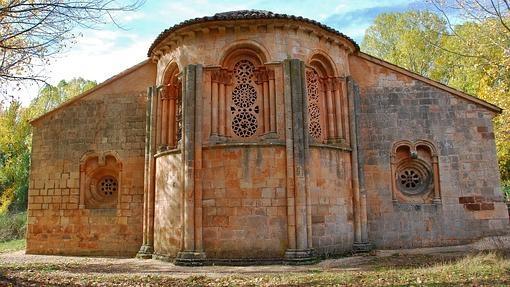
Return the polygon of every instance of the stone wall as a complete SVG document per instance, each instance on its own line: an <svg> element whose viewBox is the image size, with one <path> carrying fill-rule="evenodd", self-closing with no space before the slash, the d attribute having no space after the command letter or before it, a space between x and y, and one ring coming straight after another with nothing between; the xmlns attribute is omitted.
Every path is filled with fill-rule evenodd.
<svg viewBox="0 0 510 287"><path fill-rule="evenodd" d="M203 185L203 231L204 249L209 258L282 258L287 246L287 226L286 190L286 170L285 147L266 147L262 146L252 147L241 147L213 148L204 150Z"/></svg>
<svg viewBox="0 0 510 287"><path fill-rule="evenodd" d="M29 194L27 244L27 253L50 254L107 255L134 255L139 249L142 239L143 184L146 99L146 89L155 81L155 68L153 64L144 62L107 81L85 95L76 98L33 122L33 142ZM122 165L121 173L118 180L120 185L117 206L113 209L85 209L80 196L80 161L86 153L94 153L100 157L106 153L112 153L117 155Z"/></svg>
<svg viewBox="0 0 510 287"><path fill-rule="evenodd" d="M175 257L181 248L182 230L182 221L181 219L183 194L182 177L182 154L180 152L172 154L164 155L159 156L156 161L156 177L155 200L154 229L154 250L155 254L170 257Z"/></svg>
<svg viewBox="0 0 510 287"><path fill-rule="evenodd" d="M308 183L311 200L312 226L312 236L313 246L319 254L339 254L347 252L352 249L354 231L353 230L353 209L352 204L350 152L327 148L323 148L311 147L311 160Z"/></svg>
<svg viewBox="0 0 510 287"><path fill-rule="evenodd" d="M458 244L465 243L481 237L506 232L509 223L506 207L502 201L492 125L493 112L473 102L412 76L409 72L392 69L390 64L377 64L368 57L358 57L354 56L350 58L352 78L359 84L361 101L360 129L361 137L360 147L364 162L363 166L367 196L369 234L370 240L378 248L403 248ZM390 170L390 157L392 146L398 140L427 140L435 144L438 154L441 204L409 204L392 201L391 182L395 177Z"/></svg>

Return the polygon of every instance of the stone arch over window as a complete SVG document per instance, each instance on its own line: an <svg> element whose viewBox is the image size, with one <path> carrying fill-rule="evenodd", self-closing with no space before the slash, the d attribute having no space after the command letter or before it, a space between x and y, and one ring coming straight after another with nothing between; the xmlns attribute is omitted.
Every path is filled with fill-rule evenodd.
<svg viewBox="0 0 510 287"><path fill-rule="evenodd" d="M276 133L276 114L275 81L274 70L265 65L268 56L264 48L255 42L238 42L227 47L221 59L219 67L210 69L211 89L211 138L218 139L251 140L259 136Z"/></svg>
<svg viewBox="0 0 510 287"><path fill-rule="evenodd" d="M311 138L317 142L338 143L345 141L345 116L347 108L345 89L345 78L339 77L333 61L328 55L320 51L317 51L309 58L305 74L306 79L308 114L308 130Z"/></svg>
<svg viewBox="0 0 510 287"><path fill-rule="evenodd" d="M182 85L179 68L175 62L171 62L167 67L164 74L163 84L158 91L158 101L157 114L158 112L156 127L156 140L159 150L163 150L176 148L182 136Z"/></svg>
<svg viewBox="0 0 510 287"><path fill-rule="evenodd" d="M391 156L392 192L394 202L409 203L441 203L438 160L437 152L435 147L431 142L424 140L420 140L413 142L404 140L394 143Z"/></svg>
<svg viewBox="0 0 510 287"><path fill-rule="evenodd" d="M84 154L80 161L80 208L93 209L112 209L116 208L120 197L121 189L121 183L122 163L117 153L112 151L101 153L91 151Z"/></svg>

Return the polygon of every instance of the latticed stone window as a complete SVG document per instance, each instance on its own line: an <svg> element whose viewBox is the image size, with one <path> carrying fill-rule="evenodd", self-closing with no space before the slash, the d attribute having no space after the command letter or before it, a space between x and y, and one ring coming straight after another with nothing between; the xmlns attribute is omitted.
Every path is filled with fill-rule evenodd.
<svg viewBox="0 0 510 287"><path fill-rule="evenodd" d="M113 196L117 194L118 186L117 180L114 177L110 176L106 176L101 179L97 187L97 193L101 195L102 196L109 197Z"/></svg>
<svg viewBox="0 0 510 287"><path fill-rule="evenodd" d="M393 175L392 186L393 197L394 201L405 203L440 203L439 177L439 170L437 158L437 154L434 147L430 142L422 140L415 142L405 140L395 143L391 158L391 171Z"/></svg>
<svg viewBox="0 0 510 287"><path fill-rule="evenodd" d="M122 165L116 156L110 155L104 155L93 153L84 155L82 159L80 167L80 205L82 208L93 209L116 208L119 196L120 188L120 183L119 181Z"/></svg>
<svg viewBox="0 0 510 287"><path fill-rule="evenodd" d="M321 124L320 92L320 79L318 73L313 69L307 69L306 74L306 83L308 102L308 113L309 117L308 122L308 130L310 135L315 139L319 141L322 139L323 131Z"/></svg>
<svg viewBox="0 0 510 287"><path fill-rule="evenodd" d="M179 142L182 138L182 96L179 92L179 94L176 100L176 107L177 111L176 116L176 125L177 129L176 142Z"/></svg>
<svg viewBox="0 0 510 287"><path fill-rule="evenodd" d="M234 86L232 93L232 104L231 108L232 118L232 130L235 135L239 137L246 138L254 136L256 134L258 127L258 118L259 108L257 104L257 90L254 83L255 69L255 65L248 60L241 60L236 63L233 70Z"/></svg>
<svg viewBox="0 0 510 287"><path fill-rule="evenodd" d="M431 183L432 175L431 167L427 163L422 160L418 159L407 159L401 161L397 167L397 171L396 178L398 189L403 193L409 195L417 195L429 191Z"/></svg>

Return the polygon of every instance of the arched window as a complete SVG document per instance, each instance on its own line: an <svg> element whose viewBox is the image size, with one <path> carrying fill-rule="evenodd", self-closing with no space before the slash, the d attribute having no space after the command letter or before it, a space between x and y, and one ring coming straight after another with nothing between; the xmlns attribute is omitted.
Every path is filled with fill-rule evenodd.
<svg viewBox="0 0 510 287"><path fill-rule="evenodd" d="M232 131L235 136L243 138L251 137L255 135L259 127L260 118L259 114L260 110L259 105L259 94L256 87L256 68L250 59L241 59L233 66L233 87L231 95L231 101L230 110L232 115L231 126Z"/></svg>
<svg viewBox="0 0 510 287"><path fill-rule="evenodd" d="M121 187L121 177L122 165L116 153L110 152L100 154L93 152L88 152L82 157L80 167L80 208L94 209L117 208L118 199L120 195Z"/></svg>
<svg viewBox="0 0 510 287"><path fill-rule="evenodd" d="M161 150L176 148L178 143L182 136L182 85L179 77L180 73L176 63L171 63L166 71L163 84L159 90L158 97L158 110L156 140L158 144L158 148Z"/></svg>
<svg viewBox="0 0 510 287"><path fill-rule="evenodd" d="M392 191L394 201L405 203L440 203L440 195L438 157L434 145L427 141L422 140L414 142L403 140L394 144L391 157Z"/></svg>
<svg viewBox="0 0 510 287"><path fill-rule="evenodd" d="M345 117L346 103L344 91L345 79L338 77L332 61L326 56L319 53L313 55L310 59L305 73L306 79L306 84L308 108L308 131L312 139L317 142L338 143L344 141L345 127Z"/></svg>
<svg viewBox="0 0 510 287"><path fill-rule="evenodd" d="M221 140L231 139L237 141L252 140L260 136L276 132L276 104L274 71L265 66L266 56L257 46L245 43L235 45L228 49L222 59L219 67L210 70L211 90L211 138Z"/></svg>

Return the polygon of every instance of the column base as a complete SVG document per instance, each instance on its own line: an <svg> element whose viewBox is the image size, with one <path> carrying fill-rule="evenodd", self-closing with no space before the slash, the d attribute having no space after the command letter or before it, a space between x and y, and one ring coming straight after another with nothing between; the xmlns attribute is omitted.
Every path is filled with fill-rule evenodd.
<svg viewBox="0 0 510 287"><path fill-rule="evenodd" d="M203 266L205 262L206 255L204 252L190 251L183 251L178 253L176 258L175 261L175 265L184 266Z"/></svg>
<svg viewBox="0 0 510 287"><path fill-rule="evenodd" d="M370 252L373 248L372 244L368 242L355 242L353 245L353 253L356 254L362 253L366 253Z"/></svg>
<svg viewBox="0 0 510 287"><path fill-rule="evenodd" d="M285 263L291 265L304 265L313 264L317 262L318 262L318 258L315 253L314 249L305 249L301 250L297 249L288 249L285 253Z"/></svg>
<svg viewBox="0 0 510 287"><path fill-rule="evenodd" d="M149 245L142 245L136 256L136 258L143 259L152 259L152 258L154 251L154 250L153 246Z"/></svg>

